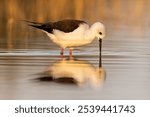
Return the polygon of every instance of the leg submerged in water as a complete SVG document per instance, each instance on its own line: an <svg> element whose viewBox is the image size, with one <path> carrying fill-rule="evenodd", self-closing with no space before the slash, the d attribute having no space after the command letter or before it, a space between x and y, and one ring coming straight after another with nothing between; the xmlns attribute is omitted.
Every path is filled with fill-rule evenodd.
<svg viewBox="0 0 150 117"><path fill-rule="evenodd" d="M61 48L60 55L63 55L64 53L64 48Z"/></svg>
<svg viewBox="0 0 150 117"><path fill-rule="evenodd" d="M60 54L62 59L64 58L64 48L61 48Z"/></svg>
<svg viewBox="0 0 150 117"><path fill-rule="evenodd" d="M72 57L73 48L69 48L69 56Z"/></svg>

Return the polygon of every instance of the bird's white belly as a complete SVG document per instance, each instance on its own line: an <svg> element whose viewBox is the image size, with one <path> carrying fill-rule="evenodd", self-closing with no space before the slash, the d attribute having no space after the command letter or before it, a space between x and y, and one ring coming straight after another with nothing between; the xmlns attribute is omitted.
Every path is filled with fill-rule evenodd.
<svg viewBox="0 0 150 117"><path fill-rule="evenodd" d="M84 38L85 28L89 28L83 25L82 26L74 31L69 33L65 33L58 30L54 30L54 32L53 30L54 34L47 33L47 35L51 38L53 42L60 46L64 48L69 47L80 46L90 43L91 41L90 39L86 39Z"/></svg>
<svg viewBox="0 0 150 117"><path fill-rule="evenodd" d="M79 39L73 40L74 39L68 40L70 39L66 40L60 39L62 40L58 40L58 42L56 39L55 43L65 48L66 47L71 47L80 46L90 43L89 41L83 39Z"/></svg>

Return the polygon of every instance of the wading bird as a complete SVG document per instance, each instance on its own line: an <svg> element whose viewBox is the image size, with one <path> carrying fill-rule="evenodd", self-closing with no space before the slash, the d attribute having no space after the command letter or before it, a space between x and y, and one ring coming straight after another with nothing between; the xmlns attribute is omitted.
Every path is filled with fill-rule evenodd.
<svg viewBox="0 0 150 117"><path fill-rule="evenodd" d="M69 51L71 57L72 55L72 49L77 46L82 46L91 43L96 37L99 41L99 43L100 53L101 53L102 40L105 36L105 28L103 24L99 22L94 23L93 25L89 26L85 21L77 20L66 19L66 20L57 21L57 22L40 23L28 21L25 21L29 23L28 25L39 29L45 32L52 41L61 47L61 53L60 51L61 56L63 56L64 50L65 48L69 48Z"/></svg>

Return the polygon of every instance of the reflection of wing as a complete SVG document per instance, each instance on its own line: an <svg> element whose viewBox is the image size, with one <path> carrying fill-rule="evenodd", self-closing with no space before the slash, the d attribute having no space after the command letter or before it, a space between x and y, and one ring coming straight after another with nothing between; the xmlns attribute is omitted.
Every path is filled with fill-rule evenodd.
<svg viewBox="0 0 150 117"><path fill-rule="evenodd" d="M65 60L55 63L48 68L49 75L50 73L54 80L55 81L61 81L65 80L65 82L68 78L68 81L73 81L78 84L83 84L87 82L91 83L92 85L96 85L96 86L100 84L105 78L105 72L103 68L96 68L90 64L84 61L67 60Z"/></svg>

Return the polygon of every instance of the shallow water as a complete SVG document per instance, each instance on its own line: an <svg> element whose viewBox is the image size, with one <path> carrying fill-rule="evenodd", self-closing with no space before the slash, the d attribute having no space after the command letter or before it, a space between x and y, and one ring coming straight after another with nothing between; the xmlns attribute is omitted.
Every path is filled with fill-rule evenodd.
<svg viewBox="0 0 150 117"><path fill-rule="evenodd" d="M99 68L99 62L98 40L96 40L91 44L84 47L80 47L75 49L73 55L74 58L69 58L67 49L65 52L65 56L64 60L60 57L59 52L59 48L57 47L48 40L51 45L51 49L18 49L12 51L4 50L0 52L0 95L0 99L150 99L150 71L149 73L150 65L150 56L149 52L150 48L150 42L148 33L144 32L143 36L136 34L131 33L131 28L124 29L119 32L112 31L109 35L103 42L102 62L102 66ZM41 47L45 48L47 44L43 38L43 44L42 42ZM128 35L125 35L127 31ZM108 29L111 30L111 27Z"/></svg>
<svg viewBox="0 0 150 117"><path fill-rule="evenodd" d="M125 0L127 1L119 0L110 1L97 0L87 3L85 1L76 3L76 0L72 4L67 0L63 0L61 5L56 6L57 12L50 14L45 8L50 9L54 0L46 0L47 8L44 1L28 1L24 1L24 4L16 0L13 1L1 1L0 24L1 24L0 31L0 99L150 99L150 29L149 25L150 21L149 12L144 12L150 9L148 0ZM65 56L63 61L59 54L60 48L51 42L46 35L38 30L28 27L25 23L16 21L16 18L25 19L42 22L52 20L68 18L84 19L92 24L92 23L98 20L102 21L105 25L107 30L107 35L102 44L102 55L99 59L99 53L98 40L94 40L93 43L83 47L78 47L73 50L73 58L68 58L68 50L65 50ZM36 8L36 11L29 9ZM62 15L63 8L64 10L64 14ZM67 8L65 4L69 4ZM28 4L28 9L25 8ZM74 10L69 10L75 8ZM93 19L91 16L92 13Z"/></svg>

